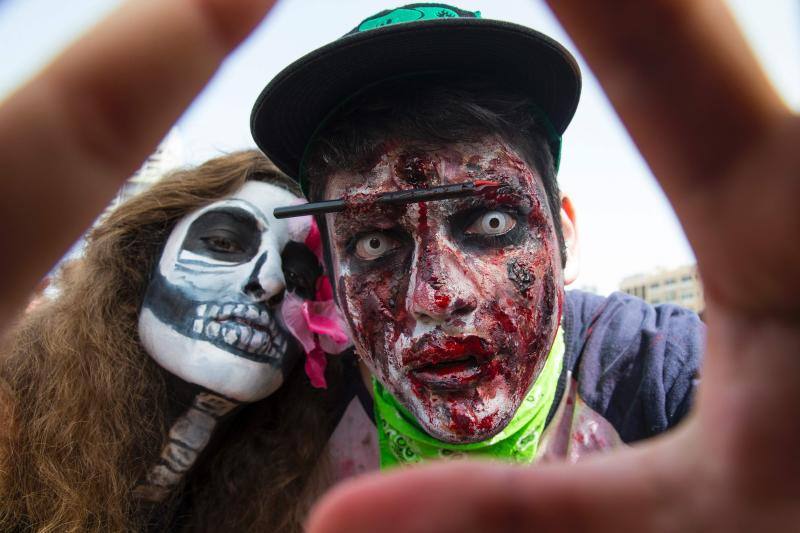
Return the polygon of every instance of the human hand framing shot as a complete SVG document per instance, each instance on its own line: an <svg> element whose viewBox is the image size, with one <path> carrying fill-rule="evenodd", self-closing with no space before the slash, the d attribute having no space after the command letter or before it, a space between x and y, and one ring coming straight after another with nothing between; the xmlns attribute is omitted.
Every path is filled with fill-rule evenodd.
<svg viewBox="0 0 800 533"><path fill-rule="evenodd" d="M694 249L705 285L708 335L702 382L693 412L676 430L633 448L590 458L577 465L547 465L528 468L470 463L447 463L361 479L339 487L317 507L308 524L311 532L626 531L786 531L798 527L800 491L795 481L800 465L800 429L797 425L800 409L800 252L796 243L800 217L796 202L800 195L800 120L786 108L765 77L723 3L714 1L627 1L614 4L573 0L549 2L589 63L675 209ZM425 419L423 410L420 420L435 429L437 421Z"/></svg>
<svg viewBox="0 0 800 533"><path fill-rule="evenodd" d="M140 271L128 340L147 350L140 359L165 371L196 402L164 419L171 423L206 407L207 391L236 402L218 404L220 426L239 419L234 445L258 441L246 464L230 446L231 463L242 471L242 502L263 503L249 487L273 488L288 530L300 530L308 499L271 482L273 466L315 492L348 476L317 483L309 472L330 460L334 471L345 461L329 450L354 450L356 430L328 433L349 406L375 409L366 419L371 439L357 440L388 473L366 475L337 485L316 505L306 524L310 533L541 531L555 532L788 531L800 524L800 267L800 209L800 122L772 88L721 0L592 1L547 0L592 69L668 197L694 250L705 287L707 335L696 315L676 308L660 311L633 298L605 298L563 289L577 277L577 234L573 205L556 183L562 135L576 109L581 86L577 63L563 46L538 32L438 3L391 8L363 21L338 44L318 49L277 75L256 103L251 126L257 143L286 179L242 180L177 213L154 192L142 198L175 219L157 241L144 234L158 268L151 280ZM0 283L0 320L9 325L35 285L147 156L228 54L268 12L276 0L136 0L128 3L0 105L0 167L4 173L0 242L7 252ZM333 408L288 369L302 356L282 335L263 336L275 317L239 302L240 287L262 306L284 293L276 280L290 267L286 225L259 215L283 204L302 211L295 197L269 188L287 182L323 207L304 243L315 243L309 297L339 304L356 349L329 382L351 394ZM113 479L122 524L128 522L133 491L147 513L182 492L199 507L191 522L198 531L239 518L226 505L203 505L204 476L161 469L163 431L150 434L150 463L133 453L128 484ZM78 376L64 388L35 358L17 357L50 388L32 386L24 373L14 373L16 389L41 401L29 409L62 435L93 419L77 407L66 424L56 417L48 390L96 404L98 418L125 427L127 420L98 400L97 387L80 383L85 368L56 353L51 359ZM42 440L37 417L10 407L1 442L22 424L49 455L44 467L35 469L5 453L26 476L56 475L63 464L49 457L75 454L75 442ZM2 485L24 507L54 487L68 493L71 505L83 508L89 476L65 467L72 484ZM235 230L245 238L244 250L203 249L209 227ZM281 452L271 439L284 426L304 470L259 451ZM18 527L81 523L54 513L38 522L30 511ZM213 325L222 314L241 335L229 338ZM430 199L432 192L469 187L481 192ZM269 411L247 410L253 425L241 425L243 410L267 398ZM286 423L261 434L272 412L286 414ZM474 455L518 464L433 459ZM149 393L129 400L142 410L159 398ZM322 427L308 398L317 397L317 414L338 413ZM94 511L81 516L103 531L103 517ZM267 354L282 360L277 371L260 363ZM219 365L186 365L196 353ZM101 423L91 441L108 447ZM305 370L325 383L325 365ZM174 515L157 512L153 524L169 524ZM267 164L260 154L239 155L254 164ZM7 383L0 383L0 412L5 410ZM221 369L233 368L241 380L224 379ZM696 373L706 336L701 384ZM597 447L569 444L584 439Z"/></svg>

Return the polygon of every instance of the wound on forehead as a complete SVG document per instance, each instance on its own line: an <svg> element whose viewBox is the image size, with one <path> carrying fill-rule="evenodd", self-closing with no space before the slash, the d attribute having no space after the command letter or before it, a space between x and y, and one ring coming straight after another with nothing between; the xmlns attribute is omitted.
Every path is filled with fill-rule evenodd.
<svg viewBox="0 0 800 533"><path fill-rule="evenodd" d="M414 151L401 154L395 166L395 173L399 178L415 188L422 188L435 181L437 176L435 165L431 157L423 152Z"/></svg>

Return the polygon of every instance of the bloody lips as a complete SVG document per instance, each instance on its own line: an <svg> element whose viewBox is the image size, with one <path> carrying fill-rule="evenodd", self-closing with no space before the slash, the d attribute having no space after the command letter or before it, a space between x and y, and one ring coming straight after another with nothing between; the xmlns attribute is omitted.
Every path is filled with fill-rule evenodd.
<svg viewBox="0 0 800 533"><path fill-rule="evenodd" d="M464 337L455 337L430 335L423 338L403 354L403 363L412 382L433 390L452 391L471 389L496 374L493 362L496 352L490 342L473 335Z"/></svg>

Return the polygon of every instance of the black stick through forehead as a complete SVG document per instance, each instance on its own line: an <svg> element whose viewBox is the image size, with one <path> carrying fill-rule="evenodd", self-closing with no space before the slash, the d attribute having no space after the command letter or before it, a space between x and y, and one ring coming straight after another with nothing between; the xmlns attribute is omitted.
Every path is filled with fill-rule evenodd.
<svg viewBox="0 0 800 533"><path fill-rule="evenodd" d="M387 205L399 205L458 198L483 194L500 186L500 182L485 180L475 180L477 181L445 185L422 189L413 189L384 193L378 196L372 201L376 204ZM274 209L274 216L279 219L344 211L355 202L351 199L345 197L337 199L328 200L293 206L278 207Z"/></svg>

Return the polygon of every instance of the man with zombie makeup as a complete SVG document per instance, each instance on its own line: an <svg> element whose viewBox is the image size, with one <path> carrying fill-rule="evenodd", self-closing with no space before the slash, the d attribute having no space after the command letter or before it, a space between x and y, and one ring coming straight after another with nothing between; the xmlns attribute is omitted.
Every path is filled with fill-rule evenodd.
<svg viewBox="0 0 800 533"><path fill-rule="evenodd" d="M1 406L11 408L0 449L0 529L44 529L86 531L171 530L224 531L249 529L299 531L306 510L327 482L323 450L336 418L338 365L330 369L331 390L314 390L298 362L304 349L293 336L309 337L332 353L347 347L347 337L310 331L320 305L317 284L323 270L315 253L311 219L277 220L271 213L276 206L300 202L297 187L258 152L234 153L170 175L114 210L89 236L85 255L66 269L57 298L39 304L12 333L0 365Z"/></svg>
<svg viewBox="0 0 800 533"><path fill-rule="evenodd" d="M351 404L344 421L350 427L374 418L378 439L372 450L384 467L436 457L475 455L525 463L562 458L574 461L584 454L652 436L678 423L689 409L703 341L703 328L695 314L672 306L651 307L639 300L618 293L606 298L563 289L577 277L577 237L574 212L568 196L560 194L556 180L562 134L576 109L581 78L573 57L557 42L529 28L480 18L480 14L441 4L413 4L371 16L341 39L315 51L286 68L264 89L252 112L252 132L259 146L285 173L296 177L311 201L342 199L343 209L317 216L325 241L326 260L337 300L350 327L367 390L359 395L367 417ZM463 183L475 184L473 195L427 201L386 201L400 190L414 194ZM285 125L279 138L265 125ZM352 428L342 438L353 439Z"/></svg>

